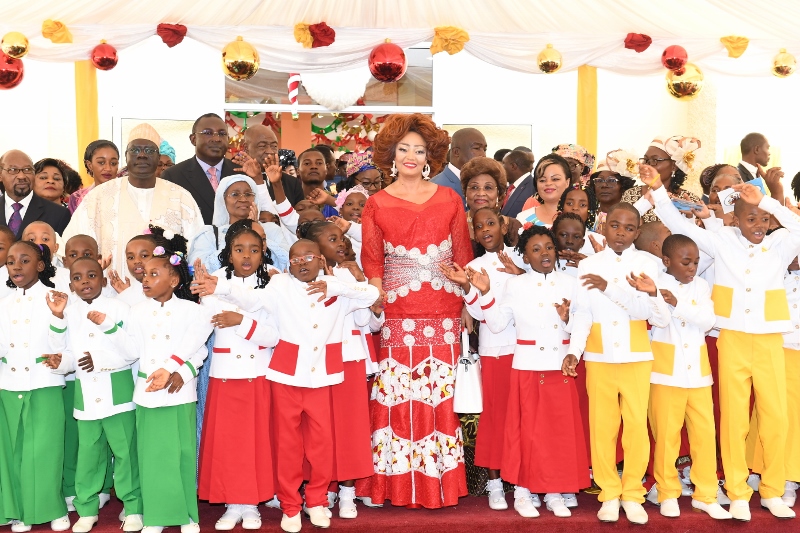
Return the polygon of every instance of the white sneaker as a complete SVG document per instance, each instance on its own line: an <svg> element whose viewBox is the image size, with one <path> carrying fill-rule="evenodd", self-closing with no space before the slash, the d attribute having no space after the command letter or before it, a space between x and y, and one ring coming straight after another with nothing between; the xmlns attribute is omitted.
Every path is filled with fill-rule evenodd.
<svg viewBox="0 0 800 533"><path fill-rule="evenodd" d="M729 505L731 504L731 500L723 490L721 486L718 487L717 496L717 503L720 505Z"/></svg>
<svg viewBox="0 0 800 533"><path fill-rule="evenodd" d="M733 519L744 521L750 521L751 517L749 501L743 500L732 500L729 511Z"/></svg>
<svg viewBox="0 0 800 533"><path fill-rule="evenodd" d="M537 510L532 497L526 497L515 498L514 508L522 517L529 518L534 518L539 517L539 513Z"/></svg>
<svg viewBox="0 0 800 533"><path fill-rule="evenodd" d="M70 512L76 512L76 508L74 506L74 502L75 496L68 496L70 497L65 497L65 502L67 507L67 511Z"/></svg>
<svg viewBox="0 0 800 533"><path fill-rule="evenodd" d="M143 530L143 515L139 514L132 514L125 517L122 526L123 532L137 532Z"/></svg>
<svg viewBox="0 0 800 533"><path fill-rule="evenodd" d="M80 517L77 522L73 525L72 529L73 533L88 533L98 521L98 516L87 516L85 517Z"/></svg>
<svg viewBox="0 0 800 533"><path fill-rule="evenodd" d="M631 523L638 524L646 524L648 520L648 516L642 505L636 502L628 501L621 501L621 506L625 512L627 518Z"/></svg>
<svg viewBox="0 0 800 533"><path fill-rule="evenodd" d="M771 498L761 498L761 506L769 510L775 517L787 519L790 518L795 518L796 514L790 507L785 504L781 497L775 497Z"/></svg>
<svg viewBox="0 0 800 533"><path fill-rule="evenodd" d="M711 517L715 519L731 519L732 517L731 513L722 508L719 503L713 503L709 504L692 499L692 506L695 511L706 512Z"/></svg>
<svg viewBox="0 0 800 533"><path fill-rule="evenodd" d="M760 475L752 473L748 476L747 483L754 492L758 492L760 484Z"/></svg>
<svg viewBox="0 0 800 533"><path fill-rule="evenodd" d="M544 496L544 501L547 509L554 513L555 517L571 517L571 512L565 504L564 499L561 494L549 493Z"/></svg>
<svg viewBox="0 0 800 533"><path fill-rule="evenodd" d="M181 533L200 533L200 528L199 524L194 522L190 519L190 524L181 525L180 528Z"/></svg>
<svg viewBox="0 0 800 533"><path fill-rule="evenodd" d="M111 499L110 494L104 493L102 493L102 492L98 494L99 504L99 508L102 509L105 505L109 503Z"/></svg>
<svg viewBox="0 0 800 533"><path fill-rule="evenodd" d="M562 496L564 500L566 507L570 508L574 508L578 507L578 503L576 494L572 493L563 493Z"/></svg>
<svg viewBox="0 0 800 533"><path fill-rule="evenodd" d="M50 522L52 532L53 531L67 531L70 527L70 521L67 514L65 516L55 519Z"/></svg>
<svg viewBox="0 0 800 533"><path fill-rule="evenodd" d="M646 501L647 501L657 506L661 504L658 500L658 495L657 484L654 484L648 492L646 496Z"/></svg>
<svg viewBox="0 0 800 533"><path fill-rule="evenodd" d="M660 507L660 515L670 518L676 518L680 516L680 510L677 498L669 498L661 502Z"/></svg>
<svg viewBox="0 0 800 533"><path fill-rule="evenodd" d="M534 506L534 507L538 508L541 507L541 502L539 497L538 494L533 494L533 492L530 496L532 502Z"/></svg>
<svg viewBox="0 0 800 533"><path fill-rule="evenodd" d="M124 522L126 520L126 516L124 508L123 509L123 510L119 512L118 518L120 522Z"/></svg>
<svg viewBox="0 0 800 533"><path fill-rule="evenodd" d="M325 513L328 518L332 518L332 511L326 507L321 506L319 507L323 508ZM303 513L310 517L309 509L304 502L302 509Z"/></svg>
<svg viewBox="0 0 800 533"><path fill-rule="evenodd" d="M602 522L617 522L619 517L620 499L614 499L602 503L601 509L597 512L598 519Z"/></svg>
<svg viewBox="0 0 800 533"><path fill-rule="evenodd" d="M327 494L328 500L328 509L332 509L335 505L338 499L338 493L336 492L330 492L330 490Z"/></svg>
<svg viewBox="0 0 800 533"><path fill-rule="evenodd" d="M507 510L508 506L507 502L505 498L505 494L502 488L498 489L490 490L488 497L489 503L489 507L493 510Z"/></svg>
<svg viewBox="0 0 800 533"><path fill-rule="evenodd" d="M265 506L269 508L280 509L280 502L276 494L273 498L265 503Z"/></svg>
<svg viewBox="0 0 800 533"><path fill-rule="evenodd" d="M354 499L339 498L338 504L339 508L339 517L345 519L355 519L357 516L357 507L355 503Z"/></svg>
<svg viewBox="0 0 800 533"><path fill-rule="evenodd" d="M785 491L782 497L782 499L786 505L790 507L794 507L796 500L797 494L796 492L800 486L799 484L791 481L787 481L785 485Z"/></svg>
<svg viewBox="0 0 800 533"><path fill-rule="evenodd" d="M260 529L261 525L261 517L256 505L241 505L242 519L242 528L248 530Z"/></svg>
<svg viewBox="0 0 800 533"><path fill-rule="evenodd" d="M322 506L315 506L307 509L308 515L311 522L314 526L321 528L328 528L330 525L330 515L329 517L330 510L325 508Z"/></svg>
<svg viewBox="0 0 800 533"><path fill-rule="evenodd" d="M235 504L227 504L225 513L221 517L215 524L215 529L221 531L231 531L238 523L242 521L242 506Z"/></svg>
<svg viewBox="0 0 800 533"><path fill-rule="evenodd" d="M12 533L26 533L32 529L32 525L27 525L22 522L18 520L12 520L11 529Z"/></svg>
<svg viewBox="0 0 800 533"><path fill-rule="evenodd" d="M300 512L298 514L291 518L284 514L283 514L280 526L281 526L282 530L288 533L299 533L302 526Z"/></svg>
<svg viewBox="0 0 800 533"><path fill-rule="evenodd" d="M355 499L359 499L366 506L372 508L382 508L384 504L377 504L372 501L370 497L358 497Z"/></svg>
<svg viewBox="0 0 800 533"><path fill-rule="evenodd" d="M166 528L163 526L145 526L142 530L141 529L142 533L162 533L162 531Z"/></svg>

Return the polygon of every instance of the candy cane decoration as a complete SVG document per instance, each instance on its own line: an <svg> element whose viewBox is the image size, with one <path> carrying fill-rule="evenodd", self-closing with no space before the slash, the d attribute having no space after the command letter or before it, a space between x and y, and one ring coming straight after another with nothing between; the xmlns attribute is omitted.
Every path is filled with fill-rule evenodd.
<svg viewBox="0 0 800 533"><path fill-rule="evenodd" d="M297 100L301 78L300 73L290 73L288 80L288 95L291 107L292 120L299 120L298 106L298 102Z"/></svg>

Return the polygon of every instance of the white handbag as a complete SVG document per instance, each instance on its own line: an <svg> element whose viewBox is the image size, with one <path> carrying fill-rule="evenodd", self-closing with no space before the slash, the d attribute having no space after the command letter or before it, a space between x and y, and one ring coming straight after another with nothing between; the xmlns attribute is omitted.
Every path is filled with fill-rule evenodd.
<svg viewBox="0 0 800 533"><path fill-rule="evenodd" d="M480 360L477 354L471 354L469 350L469 337L466 329L463 328L461 342L462 354L458 361L455 380L453 408L455 413L481 413L483 409L483 401Z"/></svg>

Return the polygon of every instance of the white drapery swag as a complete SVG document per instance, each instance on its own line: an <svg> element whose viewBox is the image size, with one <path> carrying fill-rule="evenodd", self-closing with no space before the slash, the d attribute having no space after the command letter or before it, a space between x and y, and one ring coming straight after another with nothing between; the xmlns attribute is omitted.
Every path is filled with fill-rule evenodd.
<svg viewBox="0 0 800 533"><path fill-rule="evenodd" d="M666 46L678 44L686 48L690 60L703 69L731 75L770 76L772 59L782 47L800 57L800 43L795 22L800 19L800 3L789 0L652 0L618 0L606 2L602 0L370 0L314 0L283 2L244 0L223 3L207 0L38 0L27 4L7 1L0 5L0 35L10 31L21 31L31 41L30 59L46 61L76 61L86 59L102 38L121 51L154 35L159 22L185 24L190 38L219 50L240 35L259 50L262 68L282 72L333 72L365 66L371 49L388 39L404 48L433 39L435 26L453 25L467 30L470 36L465 51L493 65L524 72L539 73L535 58L549 42L563 55L563 72L589 65L625 75L664 73L659 57ZM293 27L297 22L314 23L324 21L336 30L336 41L330 46L307 50L294 40ZM41 36L41 23L47 19L62 21L73 35L73 44L54 44ZM730 58L719 39L732 34L750 38L749 48L740 58ZM627 32L644 33L654 38L651 47L641 54L623 47Z"/></svg>

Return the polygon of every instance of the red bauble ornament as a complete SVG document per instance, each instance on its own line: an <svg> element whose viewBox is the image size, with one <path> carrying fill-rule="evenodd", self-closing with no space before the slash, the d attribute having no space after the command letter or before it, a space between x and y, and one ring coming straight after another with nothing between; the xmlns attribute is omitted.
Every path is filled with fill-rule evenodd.
<svg viewBox="0 0 800 533"><path fill-rule="evenodd" d="M395 44L390 42L385 42L374 48L369 57L369 69L373 76L379 81L387 83L390 82L395 82L402 78L406 71L407 67L407 59L402 48Z"/></svg>
<svg viewBox="0 0 800 533"><path fill-rule="evenodd" d="M676 45L671 45L666 48L662 54L661 62L664 67L672 71L679 71L685 66L688 60L688 55L686 51L682 46Z"/></svg>
<svg viewBox="0 0 800 533"><path fill-rule="evenodd" d="M104 41L100 41L102 42L94 48L91 53L91 62L97 69L106 71L112 69L117 65L118 59L117 50L112 45L108 44Z"/></svg>
<svg viewBox="0 0 800 533"><path fill-rule="evenodd" d="M22 81L24 73L23 63L22 60L10 57L0 51L0 89L10 89L16 87Z"/></svg>

